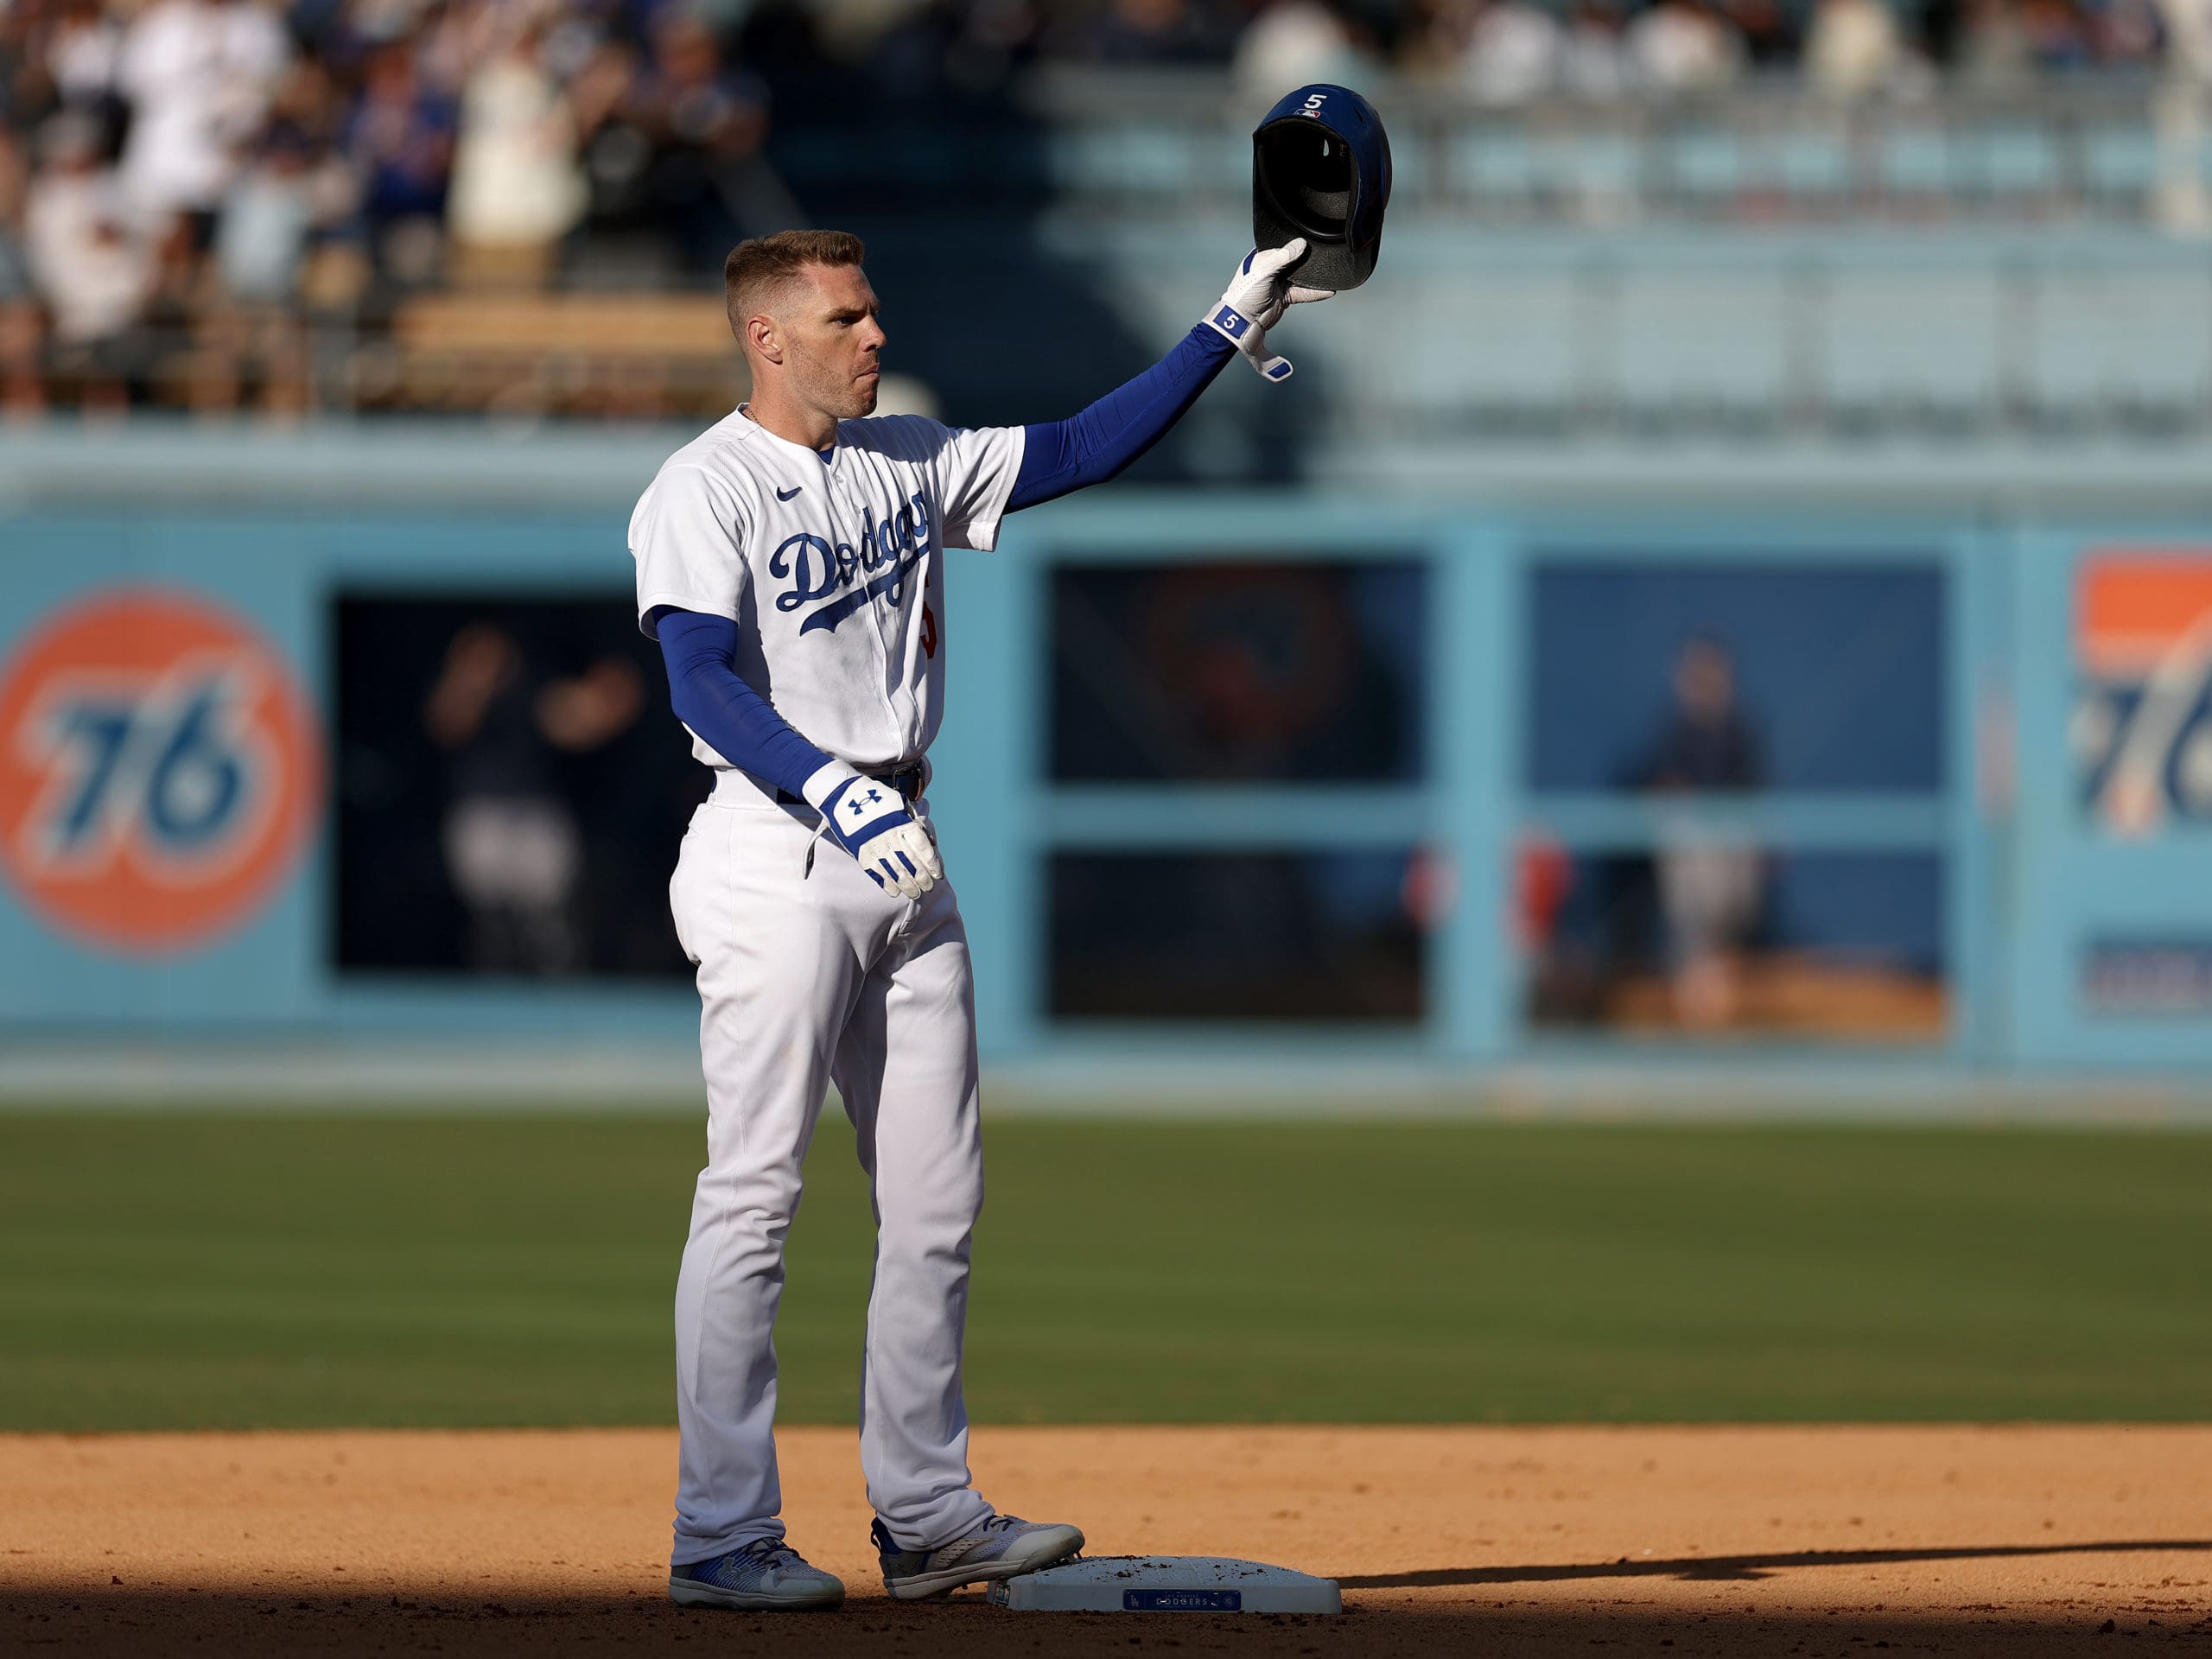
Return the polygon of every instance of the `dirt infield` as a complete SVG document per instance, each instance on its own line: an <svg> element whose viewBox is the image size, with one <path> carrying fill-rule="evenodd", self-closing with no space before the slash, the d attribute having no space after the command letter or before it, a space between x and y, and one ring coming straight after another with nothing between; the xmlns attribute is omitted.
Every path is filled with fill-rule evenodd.
<svg viewBox="0 0 2212 1659"><path fill-rule="evenodd" d="M855 1592L840 1614L766 1617L677 1611L664 1599L673 1437L664 1431L304 1433L0 1438L0 1652L600 1654L616 1652L954 1655L1126 1653L1133 1647L1291 1655L1584 1652L1595 1644L1670 1654L1847 1654L1886 1647L1953 1654L2116 1653L2161 1643L2212 1656L2212 1427L1854 1427L1821 1428L982 1428L973 1454L982 1488L1013 1510L1084 1524L1095 1554L1138 1551L1243 1554L1338 1577L1348 1611L1340 1619L1008 1614L979 1602L901 1605L883 1599L867 1546L868 1512L849 1432L801 1428L782 1437L791 1538Z"/></svg>

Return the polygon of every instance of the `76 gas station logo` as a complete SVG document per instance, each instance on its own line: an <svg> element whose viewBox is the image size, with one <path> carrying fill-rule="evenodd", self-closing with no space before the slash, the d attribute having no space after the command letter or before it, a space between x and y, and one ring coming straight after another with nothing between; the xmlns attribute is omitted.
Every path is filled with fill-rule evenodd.
<svg viewBox="0 0 2212 1659"><path fill-rule="evenodd" d="M231 930L256 910L289 867L316 812L321 776L319 738L282 656L237 619L197 598L153 590L125 590L70 607L40 627L0 672L0 861L32 910L79 939L137 955L182 950Z"/></svg>
<svg viewBox="0 0 2212 1659"><path fill-rule="evenodd" d="M139 855L188 880L195 863L237 856L250 840L245 819L268 808L269 740L241 717L251 695L252 664L217 657L182 662L174 672L151 683L93 675L75 684L60 676L21 735L48 777L48 795L32 812L22 851L42 873L97 865L117 857L134 835L145 839Z"/></svg>

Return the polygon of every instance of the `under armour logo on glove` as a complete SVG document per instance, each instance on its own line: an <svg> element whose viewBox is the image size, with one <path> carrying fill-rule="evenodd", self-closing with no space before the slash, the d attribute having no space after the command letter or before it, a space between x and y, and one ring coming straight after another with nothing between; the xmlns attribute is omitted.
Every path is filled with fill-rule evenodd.
<svg viewBox="0 0 2212 1659"><path fill-rule="evenodd" d="M874 785L843 762L832 761L817 771L803 786L803 797L822 814L824 834L859 863L874 884L912 901L919 899L944 878L943 866L927 824L916 817L901 795Z"/></svg>

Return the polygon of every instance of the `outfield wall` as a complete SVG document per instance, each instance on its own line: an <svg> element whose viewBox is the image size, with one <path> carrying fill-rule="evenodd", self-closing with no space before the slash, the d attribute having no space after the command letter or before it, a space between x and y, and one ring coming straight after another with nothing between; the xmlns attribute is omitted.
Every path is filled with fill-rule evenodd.
<svg viewBox="0 0 2212 1659"><path fill-rule="evenodd" d="M1763 449L1483 448L1414 493L1103 494L1014 519L997 554L954 553L944 639L957 649L932 800L976 949L982 1040L992 1061L1048 1067L1166 1053L1295 1065L1306 1056L1481 1068L1683 1052L1996 1072L2212 1068L2212 471L2194 448ZM688 987L669 974L659 890L689 778L657 683L620 737L537 758L586 849L575 938L505 938L454 897L454 803L496 754L433 752L426 710L462 629L497 626L543 654L559 696L629 674L627 505L674 437L652 433L503 441L483 432L329 429L251 442L199 432L10 435L0 464L0 1037L684 1038L696 1015ZM1687 639L1724 640L1764 756L1756 791L1655 790L1636 767ZM1731 1019L1689 1019L1669 895L1713 854L1758 870L1761 933L1746 934Z"/></svg>

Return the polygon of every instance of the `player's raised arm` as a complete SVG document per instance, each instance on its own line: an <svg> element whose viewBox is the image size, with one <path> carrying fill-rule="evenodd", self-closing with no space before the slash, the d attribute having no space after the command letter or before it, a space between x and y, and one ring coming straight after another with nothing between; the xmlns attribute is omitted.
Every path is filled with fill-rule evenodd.
<svg viewBox="0 0 2212 1659"><path fill-rule="evenodd" d="M1329 291L1294 286L1286 273L1306 254L1306 242L1295 238L1281 247L1247 255L1221 300L1161 361L1067 420L1027 426L1020 466L1005 510L1010 512L1043 503L1116 476L1144 453L1185 413L1233 355L1242 353L1264 378L1275 382L1289 378L1293 367L1286 359L1268 353L1266 337L1289 305L1329 298Z"/></svg>

